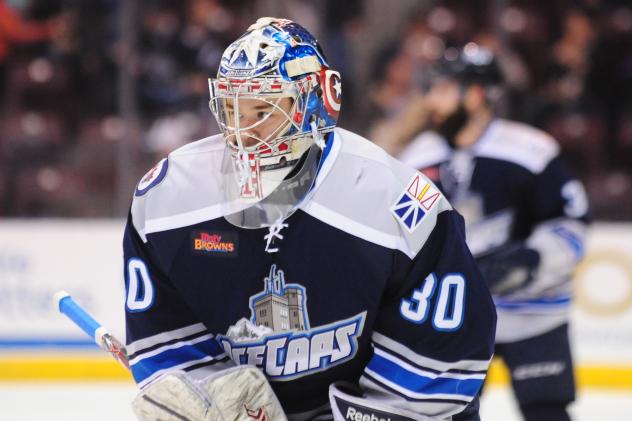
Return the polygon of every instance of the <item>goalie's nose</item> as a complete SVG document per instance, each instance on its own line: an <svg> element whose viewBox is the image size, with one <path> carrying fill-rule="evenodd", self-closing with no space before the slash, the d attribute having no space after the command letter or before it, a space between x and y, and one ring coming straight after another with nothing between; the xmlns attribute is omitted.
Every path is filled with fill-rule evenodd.
<svg viewBox="0 0 632 421"><path fill-rule="evenodd" d="M253 147L260 143L259 137L256 133L252 131L248 131L248 132L243 133L241 137L243 146L246 147Z"/></svg>

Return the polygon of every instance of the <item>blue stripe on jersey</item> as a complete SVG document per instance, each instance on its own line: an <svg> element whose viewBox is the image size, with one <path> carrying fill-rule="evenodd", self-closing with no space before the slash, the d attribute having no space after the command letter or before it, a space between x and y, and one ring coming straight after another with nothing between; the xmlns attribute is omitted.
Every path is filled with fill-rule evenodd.
<svg viewBox="0 0 632 421"><path fill-rule="evenodd" d="M215 358L223 354L224 350L214 338L213 338L194 344L166 350L154 356L143 359L131 364L131 369L134 379L138 384L159 370L170 368L190 361L197 361L209 356Z"/></svg>
<svg viewBox="0 0 632 421"><path fill-rule="evenodd" d="M554 233L566 241L574 252L577 260L579 260L583 257L584 253L584 248L582 239L572 232L563 226L558 226L553 229Z"/></svg>
<svg viewBox="0 0 632 421"><path fill-rule="evenodd" d="M408 390L416 393L431 394L446 394L463 395L473 397L477 394L483 383L483 379L465 379L443 378L439 377L433 378L423 376L418 373L414 373L385 358L378 355L374 354L367 367L384 378Z"/></svg>
<svg viewBox="0 0 632 421"><path fill-rule="evenodd" d="M406 363L418 369L429 372L435 374L448 373L468 375L472 375L481 374L485 375L487 372L487 370L471 370L455 368L449 368L444 371L435 368L431 368L428 364L430 361L430 359L426 365L422 365L419 363L414 361L402 354L379 343L373 341L373 345L375 349L393 356L393 357Z"/></svg>
<svg viewBox="0 0 632 421"><path fill-rule="evenodd" d="M519 300L513 301L505 299L496 299L495 301L497 308L510 309L522 309L530 307L535 308L544 308L558 306L564 307L570 304L571 300L571 295L564 295L564 296L549 298L543 298L528 300Z"/></svg>

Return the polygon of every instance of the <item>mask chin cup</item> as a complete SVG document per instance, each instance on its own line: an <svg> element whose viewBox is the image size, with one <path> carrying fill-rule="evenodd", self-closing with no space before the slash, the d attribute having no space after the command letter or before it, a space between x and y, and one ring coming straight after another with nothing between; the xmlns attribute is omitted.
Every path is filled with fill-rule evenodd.
<svg viewBox="0 0 632 421"><path fill-rule="evenodd" d="M239 174L234 168L232 157L225 155L223 167L229 172L224 174L224 188L225 200L223 209L226 220L233 225L243 228L253 229L269 227L279 220L285 219L293 213L312 188L317 175L321 151L319 147L314 144L300 157L295 164L279 169L259 171L261 183L265 186L266 182L269 187L264 187L262 197L243 198L242 190L243 174Z"/></svg>

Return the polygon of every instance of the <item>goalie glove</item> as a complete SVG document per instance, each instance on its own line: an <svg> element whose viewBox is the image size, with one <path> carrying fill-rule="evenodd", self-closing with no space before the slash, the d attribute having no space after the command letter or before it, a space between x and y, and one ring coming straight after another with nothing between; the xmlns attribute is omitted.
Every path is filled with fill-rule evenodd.
<svg viewBox="0 0 632 421"><path fill-rule="evenodd" d="M477 264L492 294L499 295L505 295L513 292L531 283L534 279L534 274L540 263L540 254L536 250L526 247L524 243L514 243L503 247L501 250L484 256L477 259Z"/></svg>
<svg viewBox="0 0 632 421"><path fill-rule="evenodd" d="M249 366L239 366L220 371L198 382L191 379L182 371L176 371L165 375L150 384L137 395L132 404L134 412L140 421L184 421L256 421L287 420L282 408L266 378L259 369Z"/></svg>

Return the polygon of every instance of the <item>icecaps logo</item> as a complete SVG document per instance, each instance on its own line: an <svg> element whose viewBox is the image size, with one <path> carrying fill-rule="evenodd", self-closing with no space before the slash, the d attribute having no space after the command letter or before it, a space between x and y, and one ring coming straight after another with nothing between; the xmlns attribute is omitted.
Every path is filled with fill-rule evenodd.
<svg viewBox="0 0 632 421"><path fill-rule="evenodd" d="M217 338L227 354L238 364L256 365L261 368L270 379L283 381L292 379L326 369L352 359L357 351L357 341L363 330L366 312L362 312L350 318L314 328L310 328L305 287L298 284L286 284L284 272L272 264L268 277L264 277L264 290L250 298L251 320L242 319L229 329L225 336L220 334Z"/></svg>
<svg viewBox="0 0 632 421"><path fill-rule="evenodd" d="M417 228L428 211L430 211L441 196L441 194L435 186L424 178L421 174L417 173L402 194L397 200L391 209L396 218L406 227L409 232L413 232Z"/></svg>

